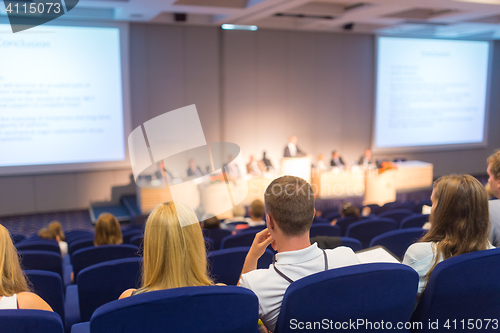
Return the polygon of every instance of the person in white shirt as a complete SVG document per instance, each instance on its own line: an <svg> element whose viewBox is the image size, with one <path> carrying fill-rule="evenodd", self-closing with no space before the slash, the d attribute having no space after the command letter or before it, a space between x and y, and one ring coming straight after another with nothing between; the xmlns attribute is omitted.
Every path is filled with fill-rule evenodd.
<svg viewBox="0 0 500 333"><path fill-rule="evenodd" d="M489 201L490 217L491 228L490 231L490 240L493 245L497 247L500 246L500 150L490 156L487 160L488 165L487 172L489 176L488 183L490 187L491 193L498 199Z"/></svg>
<svg viewBox="0 0 500 333"><path fill-rule="evenodd" d="M62 226L60 222L56 221L52 221L49 225L48 228L54 232L56 236L56 241L57 239L60 248L61 254L62 257L66 256L68 252L68 245L66 241L65 240L65 235L62 229Z"/></svg>
<svg viewBox="0 0 500 333"><path fill-rule="evenodd" d="M314 205L314 194L310 185L303 179L291 176L284 176L274 180L265 191L265 201L267 228L256 234L255 238L246 258L239 283L240 286L250 289L256 294L259 300L259 317L267 329L274 330L281 307L283 296L290 283L306 276L326 270L360 263L357 257L351 249L343 246L330 250L322 250L315 243L311 246L309 232L315 212ZM257 269L257 262L264 252L269 244L278 252L268 269Z"/></svg>
<svg viewBox="0 0 500 333"><path fill-rule="evenodd" d="M297 136L293 135L289 137L289 140L287 145L285 148L284 153L284 157L300 157L308 155L300 149L297 145Z"/></svg>
<svg viewBox="0 0 500 333"><path fill-rule="evenodd" d="M429 232L423 237L421 241L410 246L404 256L403 263L408 265L415 269L419 275L419 281L418 294L422 293L433 270L438 263L451 257L471 252L489 249L494 247L488 241L489 222L487 193L481 183L471 175L451 175L442 177L435 182L431 197L432 205L430 219L431 224Z"/></svg>

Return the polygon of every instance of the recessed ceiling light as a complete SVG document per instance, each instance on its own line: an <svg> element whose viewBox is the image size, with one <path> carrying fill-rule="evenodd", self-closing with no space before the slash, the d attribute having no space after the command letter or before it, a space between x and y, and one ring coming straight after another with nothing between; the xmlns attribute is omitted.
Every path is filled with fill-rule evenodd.
<svg viewBox="0 0 500 333"><path fill-rule="evenodd" d="M223 24L221 27L222 29L227 30L242 30L253 31L257 31L257 26L253 25L241 25L227 24Z"/></svg>

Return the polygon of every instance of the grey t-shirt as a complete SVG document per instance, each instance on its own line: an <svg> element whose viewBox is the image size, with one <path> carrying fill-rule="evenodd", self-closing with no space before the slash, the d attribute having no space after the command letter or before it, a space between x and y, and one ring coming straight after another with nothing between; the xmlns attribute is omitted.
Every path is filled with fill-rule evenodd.
<svg viewBox="0 0 500 333"><path fill-rule="evenodd" d="M492 245L496 247L500 247L500 199L496 200L490 200L489 203L490 222L491 224L490 233L490 237L489 238Z"/></svg>

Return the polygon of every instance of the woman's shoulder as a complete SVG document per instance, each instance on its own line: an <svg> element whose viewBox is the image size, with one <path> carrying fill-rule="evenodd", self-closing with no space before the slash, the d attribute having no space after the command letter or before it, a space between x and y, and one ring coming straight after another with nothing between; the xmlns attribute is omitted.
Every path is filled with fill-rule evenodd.
<svg viewBox="0 0 500 333"><path fill-rule="evenodd" d="M19 306L20 309L36 309L40 310L53 311L51 307L39 296L33 293L29 292L22 292L17 294L17 299Z"/></svg>
<svg viewBox="0 0 500 333"><path fill-rule="evenodd" d="M411 245L407 250L405 256L408 256L413 258L417 260L423 258L424 258L430 255L433 255L435 247L435 243L431 242L419 242Z"/></svg>

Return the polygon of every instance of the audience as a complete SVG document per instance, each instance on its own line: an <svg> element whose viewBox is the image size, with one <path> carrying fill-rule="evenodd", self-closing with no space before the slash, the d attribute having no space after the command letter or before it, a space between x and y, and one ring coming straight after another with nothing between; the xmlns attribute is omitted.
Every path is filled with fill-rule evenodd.
<svg viewBox="0 0 500 333"><path fill-rule="evenodd" d="M358 264L359 260L351 249L342 246L332 250L321 250L316 243L311 246L309 232L315 214L314 203L314 194L310 185L303 179L291 176L284 176L274 180L265 191L265 201L267 228L256 234L254 241L247 255L240 280L239 285L252 290L259 298L259 317L267 329L274 330L280 310L284 293L290 283L308 275L329 269ZM257 261L262 256L269 244L278 252L274 257L273 266L267 269L257 269Z"/></svg>
<svg viewBox="0 0 500 333"><path fill-rule="evenodd" d="M52 239L57 241L60 248L61 254L62 257L66 256L68 252L68 245L65 241L65 237L61 225L58 221L54 221L49 224L48 228L43 228L39 231L38 236L44 239Z"/></svg>
<svg viewBox="0 0 500 333"><path fill-rule="evenodd" d="M246 210L245 209L242 205L237 205L232 209L233 214L233 218L226 219L224 220L222 226L221 224L221 228L227 228L228 224L235 222L243 222L248 224L249 220L249 219L245 217Z"/></svg>
<svg viewBox="0 0 500 333"><path fill-rule="evenodd" d="M144 259L141 289L129 289L123 292L119 299L142 293L158 290L191 286L203 286L212 285L213 281L208 277L205 244L201 229L195 214L189 207L179 203L167 202L156 207L148 218L145 228L143 255Z"/></svg>
<svg viewBox="0 0 500 333"><path fill-rule="evenodd" d="M342 218L350 216L354 217L356 220L360 220L360 213L359 208L352 204L348 202L344 202L339 208L339 212L341 217ZM335 220L331 221L331 225L335 225L336 224L338 220L334 219Z"/></svg>
<svg viewBox="0 0 500 333"><path fill-rule="evenodd" d="M489 223L487 194L481 183L473 177L468 175L452 175L442 177L435 182L431 197L432 205L430 217L431 226L428 232L421 241L410 246L404 256L403 262L416 270L420 277L419 281L418 294L422 293L435 266L441 261L457 255L493 248L488 239Z"/></svg>
<svg viewBox="0 0 500 333"><path fill-rule="evenodd" d="M488 182L492 194L495 198L500 199L500 152L499 150L487 159L488 166L487 171L489 177ZM491 225L490 236L490 240L494 246L500 246L500 200L490 200L489 203L490 219Z"/></svg>
<svg viewBox="0 0 500 333"><path fill-rule="evenodd" d="M213 217L207 219L201 222L201 227L207 229L215 229L220 228L220 221L217 217L213 216Z"/></svg>
<svg viewBox="0 0 500 333"><path fill-rule="evenodd" d="M3 225L0 225L0 309L32 309L52 311L52 308L41 298L37 295L31 292L27 281L21 269L17 252L13 244L9 233Z"/></svg>
<svg viewBox="0 0 500 333"><path fill-rule="evenodd" d="M95 234L94 245L97 246L101 245L118 244L122 244L123 241L122 236L121 228L119 223L115 216L109 213L105 213L100 215L96 223L95 230Z"/></svg>
<svg viewBox="0 0 500 333"><path fill-rule="evenodd" d="M248 222L248 226L250 227L254 226L265 225L266 223L263 219L265 212L265 208L264 204L261 200L255 199L251 204L249 210L250 219Z"/></svg>

